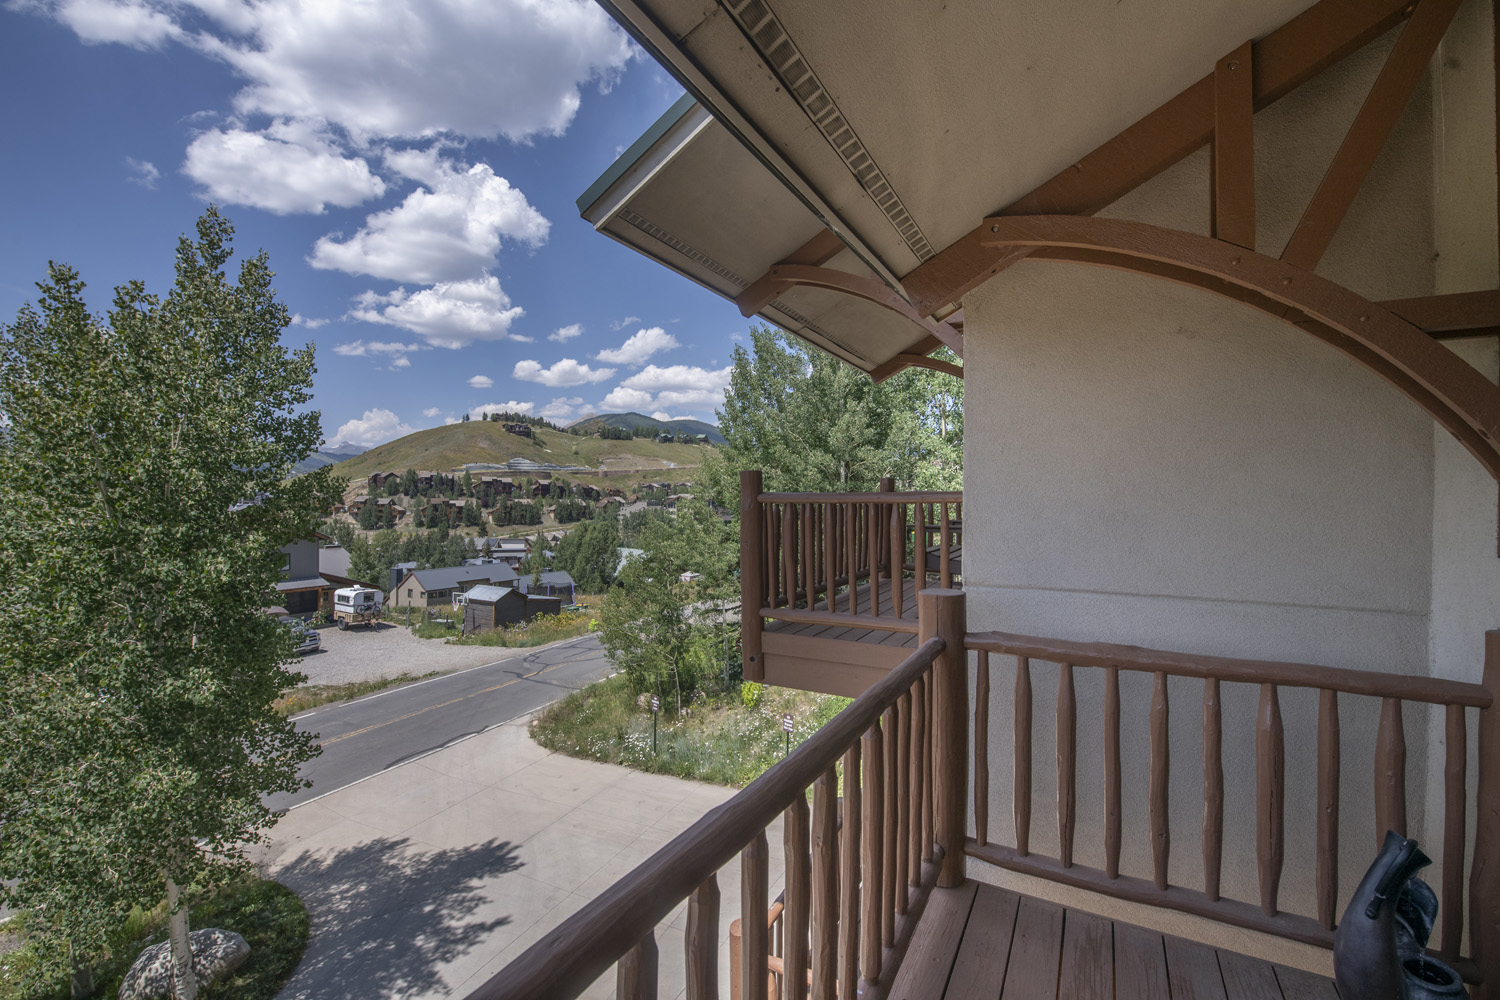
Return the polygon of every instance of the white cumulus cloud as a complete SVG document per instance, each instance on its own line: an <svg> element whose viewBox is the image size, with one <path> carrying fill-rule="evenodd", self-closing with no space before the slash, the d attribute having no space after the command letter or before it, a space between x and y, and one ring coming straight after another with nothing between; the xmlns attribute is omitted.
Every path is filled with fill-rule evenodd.
<svg viewBox="0 0 1500 1000"><path fill-rule="evenodd" d="M411 360L407 357L404 356L394 359L389 366L392 370L411 367Z"/></svg>
<svg viewBox="0 0 1500 1000"><path fill-rule="evenodd" d="M332 350L338 355L352 357L360 357L380 355L402 355L420 350L420 345L397 342L366 341L360 339L347 343L335 345ZM320 321L317 325L323 325Z"/></svg>
<svg viewBox="0 0 1500 1000"><path fill-rule="evenodd" d="M442 410L437 407L431 407L423 410L422 413L424 417L429 419L434 418L441 414Z"/></svg>
<svg viewBox="0 0 1500 1000"><path fill-rule="evenodd" d="M616 370L612 368L592 369L587 365L570 358L563 358L548 368L543 368L539 361L529 360L518 361L512 372L513 377L555 388L568 387L603 381L613 376Z"/></svg>
<svg viewBox="0 0 1500 1000"><path fill-rule="evenodd" d="M572 415L575 408L584 402L581 397L559 397L553 399L539 411L539 416L549 419L562 419Z"/></svg>
<svg viewBox="0 0 1500 1000"><path fill-rule="evenodd" d="M144 188L154 190L160 177L160 170L150 161L138 160L127 155L124 161L133 174L127 180Z"/></svg>
<svg viewBox="0 0 1500 1000"><path fill-rule="evenodd" d="M399 206L369 215L363 227L345 241L329 235L319 238L309 259L312 266L398 281L426 284L477 279L494 261L504 238L537 247L546 241L550 224L507 179L497 176L486 163L464 169L420 154L388 157L388 163L402 172L421 173L426 186L411 192Z"/></svg>
<svg viewBox="0 0 1500 1000"><path fill-rule="evenodd" d="M531 415L535 407L533 402L519 402L514 400L503 403L486 403L469 410L470 420L484 420L492 413L518 413L526 415Z"/></svg>
<svg viewBox="0 0 1500 1000"><path fill-rule="evenodd" d="M393 411L382 408L373 408L365 411L362 417L350 420L341 425L333 436L333 440L371 447L414 432L414 428L402 422Z"/></svg>
<svg viewBox="0 0 1500 1000"><path fill-rule="evenodd" d="M676 365L665 367L649 365L641 371L625 379L602 400L601 404L605 409L670 410L706 413L722 407L724 394L732 368L706 369L698 366Z"/></svg>
<svg viewBox="0 0 1500 1000"><path fill-rule="evenodd" d="M660 327L642 328L630 337L618 348L604 350L595 355L595 359L608 363L632 366L640 365L653 354L680 346L678 341Z"/></svg>
<svg viewBox="0 0 1500 1000"><path fill-rule="evenodd" d="M323 213L327 204L346 208L385 194L386 183L371 171L365 159L343 155L316 126L306 121L278 121L259 133L236 128L209 130L198 135L188 147L182 172L203 186L205 196L215 201L261 208L276 214Z"/></svg>
<svg viewBox="0 0 1500 1000"><path fill-rule="evenodd" d="M359 296L350 315L357 320L395 326L419 334L433 347L459 348L475 341L505 339L511 323L524 314L524 309L513 305L494 276L486 276L478 280L441 283L410 294L403 288L384 294L368 291Z"/></svg>
<svg viewBox="0 0 1500 1000"><path fill-rule="evenodd" d="M581 335L583 331L582 325L574 323L561 327L546 337L550 341L558 343L564 343Z"/></svg>
<svg viewBox="0 0 1500 1000"><path fill-rule="evenodd" d="M490 377L482 375L475 375L468 380L468 384L474 388L486 389L492 388L494 384L494 380Z"/></svg>
<svg viewBox="0 0 1500 1000"><path fill-rule="evenodd" d="M316 329L326 325L330 321L326 318L312 318L304 317L299 313L292 315L291 325L296 326L301 326L310 329Z"/></svg>
<svg viewBox="0 0 1500 1000"><path fill-rule="evenodd" d="M156 0L13 0L14 5L57 19L89 44L118 43L144 49L178 41L231 66L248 84L233 99L239 112L289 118L322 118L359 136L418 138L446 133L486 138L503 136L517 142L539 134L562 134L576 114L585 84L607 90L639 50L599 7L584 0Z"/></svg>

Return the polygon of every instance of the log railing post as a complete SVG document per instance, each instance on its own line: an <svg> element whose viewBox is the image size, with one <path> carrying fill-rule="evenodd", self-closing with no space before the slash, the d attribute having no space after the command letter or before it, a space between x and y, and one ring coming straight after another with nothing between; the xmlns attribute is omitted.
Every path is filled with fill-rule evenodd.
<svg viewBox="0 0 1500 1000"><path fill-rule="evenodd" d="M720 904L720 894L716 877L711 875L690 895L685 941L686 986L687 1000L718 1000L718 935Z"/></svg>
<svg viewBox="0 0 1500 1000"><path fill-rule="evenodd" d="M648 930L644 937L629 951L622 956L617 965L617 986L616 993L619 1000L657 1000L658 952L653 933Z"/></svg>
<svg viewBox="0 0 1500 1000"><path fill-rule="evenodd" d="M1479 713L1476 791L1476 824L1469 892L1470 951L1483 981L1475 993L1476 1000L1497 1000L1500 996L1500 700ZM1485 659L1482 682L1494 698L1500 698L1500 631L1490 630L1485 634Z"/></svg>
<svg viewBox="0 0 1500 1000"><path fill-rule="evenodd" d="M740 514L741 634L743 678L748 681L759 682L764 681L764 666L761 645L762 620L760 614L763 587L762 566L762 521L759 497L762 492L763 476L759 470L743 470L740 475Z"/></svg>
<svg viewBox="0 0 1500 1000"><path fill-rule="evenodd" d="M946 642L946 649L933 663L935 706L935 760L933 790L936 794L935 839L944 852L937 884L943 887L957 887L965 880L964 849L966 822L968 759L968 674L965 641L967 630L965 596L961 590L923 590L918 596L920 642L938 636Z"/></svg>

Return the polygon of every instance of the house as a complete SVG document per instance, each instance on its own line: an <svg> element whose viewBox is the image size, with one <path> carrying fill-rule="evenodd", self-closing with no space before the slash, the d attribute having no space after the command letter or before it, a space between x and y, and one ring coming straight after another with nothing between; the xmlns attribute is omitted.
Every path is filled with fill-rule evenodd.
<svg viewBox="0 0 1500 1000"><path fill-rule="evenodd" d="M566 596L568 603L576 603L576 585L569 572L558 570L550 570L540 573L540 585L533 585L531 575L522 574L517 585L521 591L529 596L545 597Z"/></svg>
<svg viewBox="0 0 1500 1000"><path fill-rule="evenodd" d="M402 473L387 471L373 473L368 476L368 483L371 493L383 492L388 482L393 479L399 480L402 476Z"/></svg>
<svg viewBox="0 0 1500 1000"><path fill-rule="evenodd" d="M480 476L480 483L489 486L499 496L508 498L515 492L515 483L509 477Z"/></svg>
<svg viewBox="0 0 1500 1000"><path fill-rule="evenodd" d="M1493 5L1452 0L1299 0L1102 5L866 2L859 10L772 0L608 0L610 14L691 91L579 199L593 227L879 380L915 366L966 380L964 490L960 494L768 494L753 469L741 477L742 638L747 679L859 696L816 747L800 751L498 973L481 995L572 995L617 960L619 995L650 992L656 942L631 936L680 904L719 918L713 871L741 856L743 995L764 998L767 975L802 984L811 937L816 993L921 996L1077 996L1154 982L1139 995L1244 995L1332 995L1332 936L1385 831L1416 837L1430 856L1442 914L1431 946L1482 997L1500 997L1500 704L1500 559L1496 559L1500 438ZM812 917L791 889L772 929L763 826L787 808L785 867L808 878L804 790L813 783ZM589 950L583 927L617 929L609 955ZM711 983L712 955L689 964ZM843 785L818 776L843 760Z"/></svg>
<svg viewBox="0 0 1500 1000"><path fill-rule="evenodd" d="M332 540L315 531L312 536L283 546L280 550L284 557L281 580L275 585L278 604L289 615L308 616L320 613L331 600L332 583L320 575L320 544Z"/></svg>
<svg viewBox="0 0 1500 1000"><path fill-rule="evenodd" d="M486 585L477 585L463 595L465 631L483 628L497 628L523 621L529 621L541 614L557 614L561 607L561 598L527 594L515 588Z"/></svg>
<svg viewBox="0 0 1500 1000"><path fill-rule="evenodd" d="M574 495L582 499L593 501L601 499L602 494L600 489L596 486L581 483L574 485L573 489Z"/></svg>
<svg viewBox="0 0 1500 1000"><path fill-rule="evenodd" d="M388 605L393 608L413 607L420 608L451 605L456 597L478 584L513 585L517 579L515 571L503 563L492 563L484 565L411 570L399 582L387 598Z"/></svg>
<svg viewBox="0 0 1500 1000"><path fill-rule="evenodd" d="M391 569L386 590L388 598L395 594L401 582L409 573L417 568L418 563L414 561L407 561L394 564Z"/></svg>
<svg viewBox="0 0 1500 1000"><path fill-rule="evenodd" d="M506 423L502 425L504 430L508 433L529 439L533 437L533 429L530 425L523 423Z"/></svg>

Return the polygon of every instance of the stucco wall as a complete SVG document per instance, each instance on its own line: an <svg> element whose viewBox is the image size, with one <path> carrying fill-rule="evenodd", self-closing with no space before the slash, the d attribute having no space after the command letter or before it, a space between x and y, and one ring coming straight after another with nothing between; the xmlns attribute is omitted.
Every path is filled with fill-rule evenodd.
<svg viewBox="0 0 1500 1000"><path fill-rule="evenodd" d="M1284 323L1205 293L1134 275L1038 261L1013 267L966 297L966 579L971 627L1389 671L1477 678L1479 633L1495 623L1499 570L1495 556L1496 489L1471 458L1396 390L1346 357ZM1482 244L1451 159L1477 156L1484 143L1434 135L1435 107L1445 129L1456 128L1450 81L1439 74L1419 88L1318 271L1374 300L1432 294L1439 279ZM1256 116L1258 251L1279 255L1389 48L1389 36ZM1313 914L1315 694L1286 690L1281 698L1287 736L1287 841L1282 907ZM1226 800L1224 894L1255 901L1253 689L1224 692ZM1201 683L1172 683L1172 882L1201 887ZM1375 849L1371 762L1376 706L1343 700L1343 893L1346 898ZM1149 677L1124 677L1125 873L1150 877L1145 800ZM1208 155L1200 152L1103 213L1207 233ZM1079 669L1078 860L1102 866L1101 677ZM1056 852L1052 733L1056 668L1037 664L1033 849ZM1010 843L1011 666L996 661L991 729L991 836ZM1429 713L1408 706L1409 813L1413 832L1425 829ZM1489 255L1446 278L1467 288L1494 286L1492 225ZM1493 131L1487 168L1470 171L1469 191L1488 176L1490 220L1494 215ZM1495 373L1493 341L1461 352ZM1457 31L1487 30L1487 20L1461 17ZM1465 115L1483 114L1483 102L1470 100Z"/></svg>

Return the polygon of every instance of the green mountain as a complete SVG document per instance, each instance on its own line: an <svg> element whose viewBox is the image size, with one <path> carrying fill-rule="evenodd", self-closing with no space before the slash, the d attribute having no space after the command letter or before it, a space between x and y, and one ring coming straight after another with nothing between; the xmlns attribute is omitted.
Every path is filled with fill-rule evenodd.
<svg viewBox="0 0 1500 1000"><path fill-rule="evenodd" d="M419 431L368 450L335 466L334 473L351 479L351 489L361 486L372 472L413 470L448 472L469 463L503 464L514 457L561 466L579 466L611 472L609 485L623 485L632 481L631 472L639 472L643 479L679 478L690 482L693 476L667 473L671 469L689 470L698 467L712 450L708 445L658 443L648 436L631 440L610 440L544 427L532 427L533 436L528 438L506 432L499 421L468 421ZM605 476L566 472L567 478L604 486Z"/></svg>
<svg viewBox="0 0 1500 1000"><path fill-rule="evenodd" d="M311 453L292 467L292 475L299 475L314 471L319 468L353 458L363 453L366 449L350 444L338 444Z"/></svg>
<svg viewBox="0 0 1500 1000"><path fill-rule="evenodd" d="M632 411L627 413L601 414L583 418L569 425L570 429L574 428L590 433L605 425L634 431L648 429L655 433L684 433L690 435L707 435L708 440L716 445L726 442L716 426L703 421L688 419L678 419L663 421Z"/></svg>

